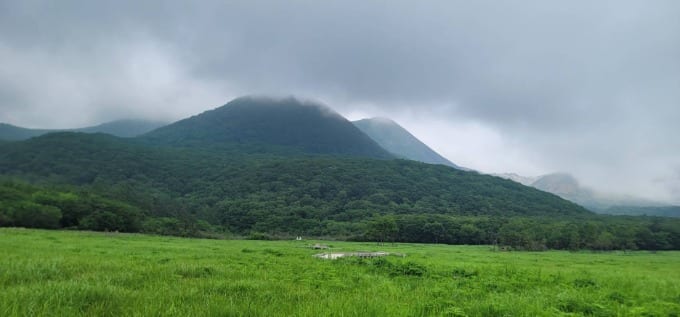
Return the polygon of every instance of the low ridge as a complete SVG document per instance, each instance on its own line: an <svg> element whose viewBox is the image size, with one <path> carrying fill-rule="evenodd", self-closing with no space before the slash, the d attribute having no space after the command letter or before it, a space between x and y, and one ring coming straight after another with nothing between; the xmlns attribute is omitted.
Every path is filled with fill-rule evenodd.
<svg viewBox="0 0 680 317"><path fill-rule="evenodd" d="M134 119L124 119L104 123L94 126L82 128L68 129L35 129L20 127L4 123L0 123L0 140L7 141L20 141L50 133L59 132L66 132L103 133L121 137L134 137L151 131L166 124L163 122Z"/></svg>
<svg viewBox="0 0 680 317"><path fill-rule="evenodd" d="M7 141L19 141L24 140L41 135L47 133L52 132L52 130L40 129L32 129L20 127L5 123L0 123L0 140Z"/></svg>
<svg viewBox="0 0 680 317"><path fill-rule="evenodd" d="M134 119L124 119L109 122L94 126L72 130L76 132L93 133L103 133L121 137L135 137L143 134L168 124L165 122Z"/></svg>

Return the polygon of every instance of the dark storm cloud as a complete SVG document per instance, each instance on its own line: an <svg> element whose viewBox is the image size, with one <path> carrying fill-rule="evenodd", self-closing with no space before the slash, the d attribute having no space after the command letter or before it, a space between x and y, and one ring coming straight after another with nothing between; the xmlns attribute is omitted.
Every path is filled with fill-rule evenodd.
<svg viewBox="0 0 680 317"><path fill-rule="evenodd" d="M499 144L475 155L504 157L506 151L517 151L517 160L475 166L483 158L454 161L475 168L549 172L555 170L571 171L595 185L617 184L620 190L634 191L678 201L670 192L677 189L677 182L653 182L673 174L679 164L680 72L680 2L671 1L463 1L402 2L398 1L202 1L195 5L186 1L165 2L143 1L0 1L0 121L44 127L83 125L127 116L174 119L214 107L242 94L292 94L323 100L340 112L403 116L415 113L424 120L408 122L414 130L425 131L427 119L449 122L451 127L468 127L467 144L480 143ZM464 142L447 141L447 134L433 133L427 139L445 153L461 153Z"/></svg>

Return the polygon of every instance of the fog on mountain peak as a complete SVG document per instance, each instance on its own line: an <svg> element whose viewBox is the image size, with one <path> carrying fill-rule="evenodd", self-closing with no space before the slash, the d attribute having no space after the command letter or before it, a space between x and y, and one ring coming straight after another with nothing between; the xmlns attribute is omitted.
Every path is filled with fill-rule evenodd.
<svg viewBox="0 0 680 317"><path fill-rule="evenodd" d="M538 175L567 170L588 186L679 203L677 192L680 143L677 119L680 115L679 69L680 5L677 1L655 0L643 4L637 1L560 2L528 1L517 2L459 1L369 3L352 1L303 3L287 1L263 4L242 1L218 2L210 1L188 7L182 3L144 4L123 0L114 5L79 1L60 3L58 7L45 1L3 3L0 12L0 121L21 127L54 128L91 126L119 118L140 118L171 122L205 111L230 99L246 95L295 96L319 100L341 114L390 117L449 160L482 172Z"/></svg>

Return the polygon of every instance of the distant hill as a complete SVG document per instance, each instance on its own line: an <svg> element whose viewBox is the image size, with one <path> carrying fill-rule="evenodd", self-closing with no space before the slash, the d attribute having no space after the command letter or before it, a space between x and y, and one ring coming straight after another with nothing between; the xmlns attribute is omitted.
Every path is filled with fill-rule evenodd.
<svg viewBox="0 0 680 317"><path fill-rule="evenodd" d="M603 210L603 213L615 215L628 215L639 216L637 215L656 216L669 217L680 218L680 206L612 206Z"/></svg>
<svg viewBox="0 0 680 317"><path fill-rule="evenodd" d="M121 137L135 137L156 129L168 124L165 122L143 120L128 119L124 120L118 120L101 124L96 126L72 130L75 132L96 133L103 133Z"/></svg>
<svg viewBox="0 0 680 317"><path fill-rule="evenodd" d="M508 173L494 175L515 181L554 194L583 206L591 211L603 214L622 215L640 215L674 217L680 217L680 207L676 206L670 206L666 204L636 197L609 194L599 192L581 185L575 177L566 173L556 173L544 175L536 177L525 177L515 174Z"/></svg>
<svg viewBox="0 0 680 317"><path fill-rule="evenodd" d="M57 130L36 129L32 129L24 128L4 123L0 123L0 140L9 141L15 141L24 140L47 133L52 132Z"/></svg>
<svg viewBox="0 0 680 317"><path fill-rule="evenodd" d="M339 155L379 158L392 158L393 156L342 116L322 104L298 100L292 97L280 99L261 97L243 97L234 100L223 106L174 123L143 135L142 139L157 144L201 147L212 146L222 146L226 144L259 145L270 145L299 151L305 153Z"/></svg>
<svg viewBox="0 0 680 317"><path fill-rule="evenodd" d="M20 127L4 123L0 123L0 140L9 141L16 141L25 140L34 137L53 132L62 132L67 131L91 133L105 133L120 137L134 137L145 133L165 125L167 123L154 121L127 119L113 121L90 127L69 129L32 129Z"/></svg>
<svg viewBox="0 0 680 317"><path fill-rule="evenodd" d="M398 124L390 119L386 118L371 118L354 121L353 124L374 140L385 149L398 157L431 164L438 164L445 165L460 169L462 168L443 157L437 153Z"/></svg>
<svg viewBox="0 0 680 317"><path fill-rule="evenodd" d="M516 174L517 173L501 173L497 174L492 174L492 175L503 178L511 180L524 185L527 186L531 186L532 183L536 181L539 177L528 177Z"/></svg>
<svg viewBox="0 0 680 317"><path fill-rule="evenodd" d="M572 175L564 173L555 173L538 177L531 185L532 186L542 190L562 196L567 196L575 198L583 196L590 196L592 195L589 190L582 188L576 179Z"/></svg>

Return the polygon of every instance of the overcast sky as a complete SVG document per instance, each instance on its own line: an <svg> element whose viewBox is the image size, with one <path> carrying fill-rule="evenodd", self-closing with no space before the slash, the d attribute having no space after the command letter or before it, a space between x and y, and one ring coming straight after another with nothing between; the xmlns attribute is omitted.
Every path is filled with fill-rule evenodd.
<svg viewBox="0 0 680 317"><path fill-rule="evenodd" d="M585 184L609 191L631 193L680 204L680 1L543 1L205 1L60 1L0 0L0 121L27 127L59 128L84 126L120 118L175 120L221 105L233 98L247 94L293 95L321 101L353 120L373 115L391 117L456 164L486 172L514 172L529 176L558 171L571 172Z"/></svg>

